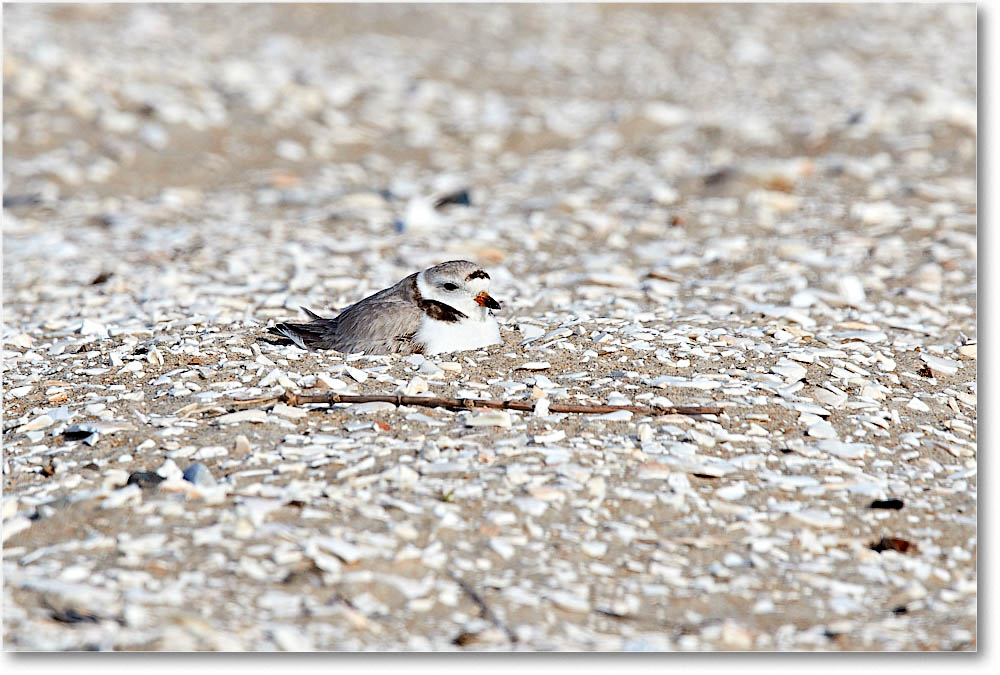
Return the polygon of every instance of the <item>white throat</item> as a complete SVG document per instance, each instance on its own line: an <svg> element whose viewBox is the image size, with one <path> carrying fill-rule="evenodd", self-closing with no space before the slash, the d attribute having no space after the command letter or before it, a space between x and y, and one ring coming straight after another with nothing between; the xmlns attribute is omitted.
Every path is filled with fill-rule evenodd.
<svg viewBox="0 0 1000 675"><path fill-rule="evenodd" d="M454 297L443 297L424 279L424 275L421 271L417 277L417 288L423 298L442 302L466 314L465 318L452 322L434 319L424 314L414 340L423 345L423 352L429 355L479 349L502 342L497 321L488 309L477 304L470 298L464 302L457 301Z"/></svg>
<svg viewBox="0 0 1000 675"><path fill-rule="evenodd" d="M489 316L484 320L464 319L457 322L446 322L433 319L424 315L414 340L423 345L423 352L429 355L481 349L491 345L501 344L499 326L494 317Z"/></svg>

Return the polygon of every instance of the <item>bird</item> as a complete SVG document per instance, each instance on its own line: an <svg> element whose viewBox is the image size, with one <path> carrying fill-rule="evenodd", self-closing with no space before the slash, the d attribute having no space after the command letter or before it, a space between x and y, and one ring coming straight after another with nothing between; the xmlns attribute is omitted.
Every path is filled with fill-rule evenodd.
<svg viewBox="0 0 1000 675"><path fill-rule="evenodd" d="M301 308L312 320L308 323L280 322L269 329L270 333L286 337L301 348L311 350L333 350L344 353L387 354L439 354L478 349L502 343L494 312L502 309L501 304L489 295L490 275L478 265L466 260L454 260L439 264L408 276L392 286L350 305L333 318L325 318L306 308Z"/></svg>

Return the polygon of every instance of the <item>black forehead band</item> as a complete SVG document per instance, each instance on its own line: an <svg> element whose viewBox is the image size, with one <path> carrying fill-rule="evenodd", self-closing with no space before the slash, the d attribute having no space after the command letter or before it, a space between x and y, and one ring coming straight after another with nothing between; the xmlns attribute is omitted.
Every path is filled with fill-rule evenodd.
<svg viewBox="0 0 1000 675"><path fill-rule="evenodd" d="M485 271L481 270L476 270L468 275L466 279L467 281L471 281L473 279L477 278L481 278L489 280L490 276Z"/></svg>

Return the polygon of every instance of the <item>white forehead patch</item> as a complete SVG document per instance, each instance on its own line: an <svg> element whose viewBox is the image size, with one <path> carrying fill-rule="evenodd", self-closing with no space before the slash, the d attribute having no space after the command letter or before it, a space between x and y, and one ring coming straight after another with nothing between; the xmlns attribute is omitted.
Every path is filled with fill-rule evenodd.
<svg viewBox="0 0 1000 675"><path fill-rule="evenodd" d="M466 282L466 286L475 294L479 293L479 292L488 290L490 283L489 279L480 277L476 277Z"/></svg>

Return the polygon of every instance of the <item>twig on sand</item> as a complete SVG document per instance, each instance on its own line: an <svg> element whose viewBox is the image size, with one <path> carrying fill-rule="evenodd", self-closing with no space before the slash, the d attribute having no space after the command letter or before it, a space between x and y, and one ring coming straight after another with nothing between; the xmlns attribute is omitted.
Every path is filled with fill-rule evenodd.
<svg viewBox="0 0 1000 675"><path fill-rule="evenodd" d="M490 622L504 633L508 639L512 644L518 642L518 638L505 623L501 621L488 605L485 600L474 588L455 573L449 571L449 576L459 585L462 590L480 609L481 617Z"/></svg>
<svg viewBox="0 0 1000 675"><path fill-rule="evenodd" d="M266 407L280 402L292 406L312 404L327 404L385 402L400 406L440 407L451 409L477 409L484 408L529 411L535 410L535 401L516 401L464 398L450 398L385 394L354 395L329 392L318 394L298 394L291 391L275 396L231 401L229 406L239 408ZM646 415L699 415L720 414L723 408L714 406L648 406L626 405L594 405L550 403L547 410L554 413L605 414L623 410Z"/></svg>

